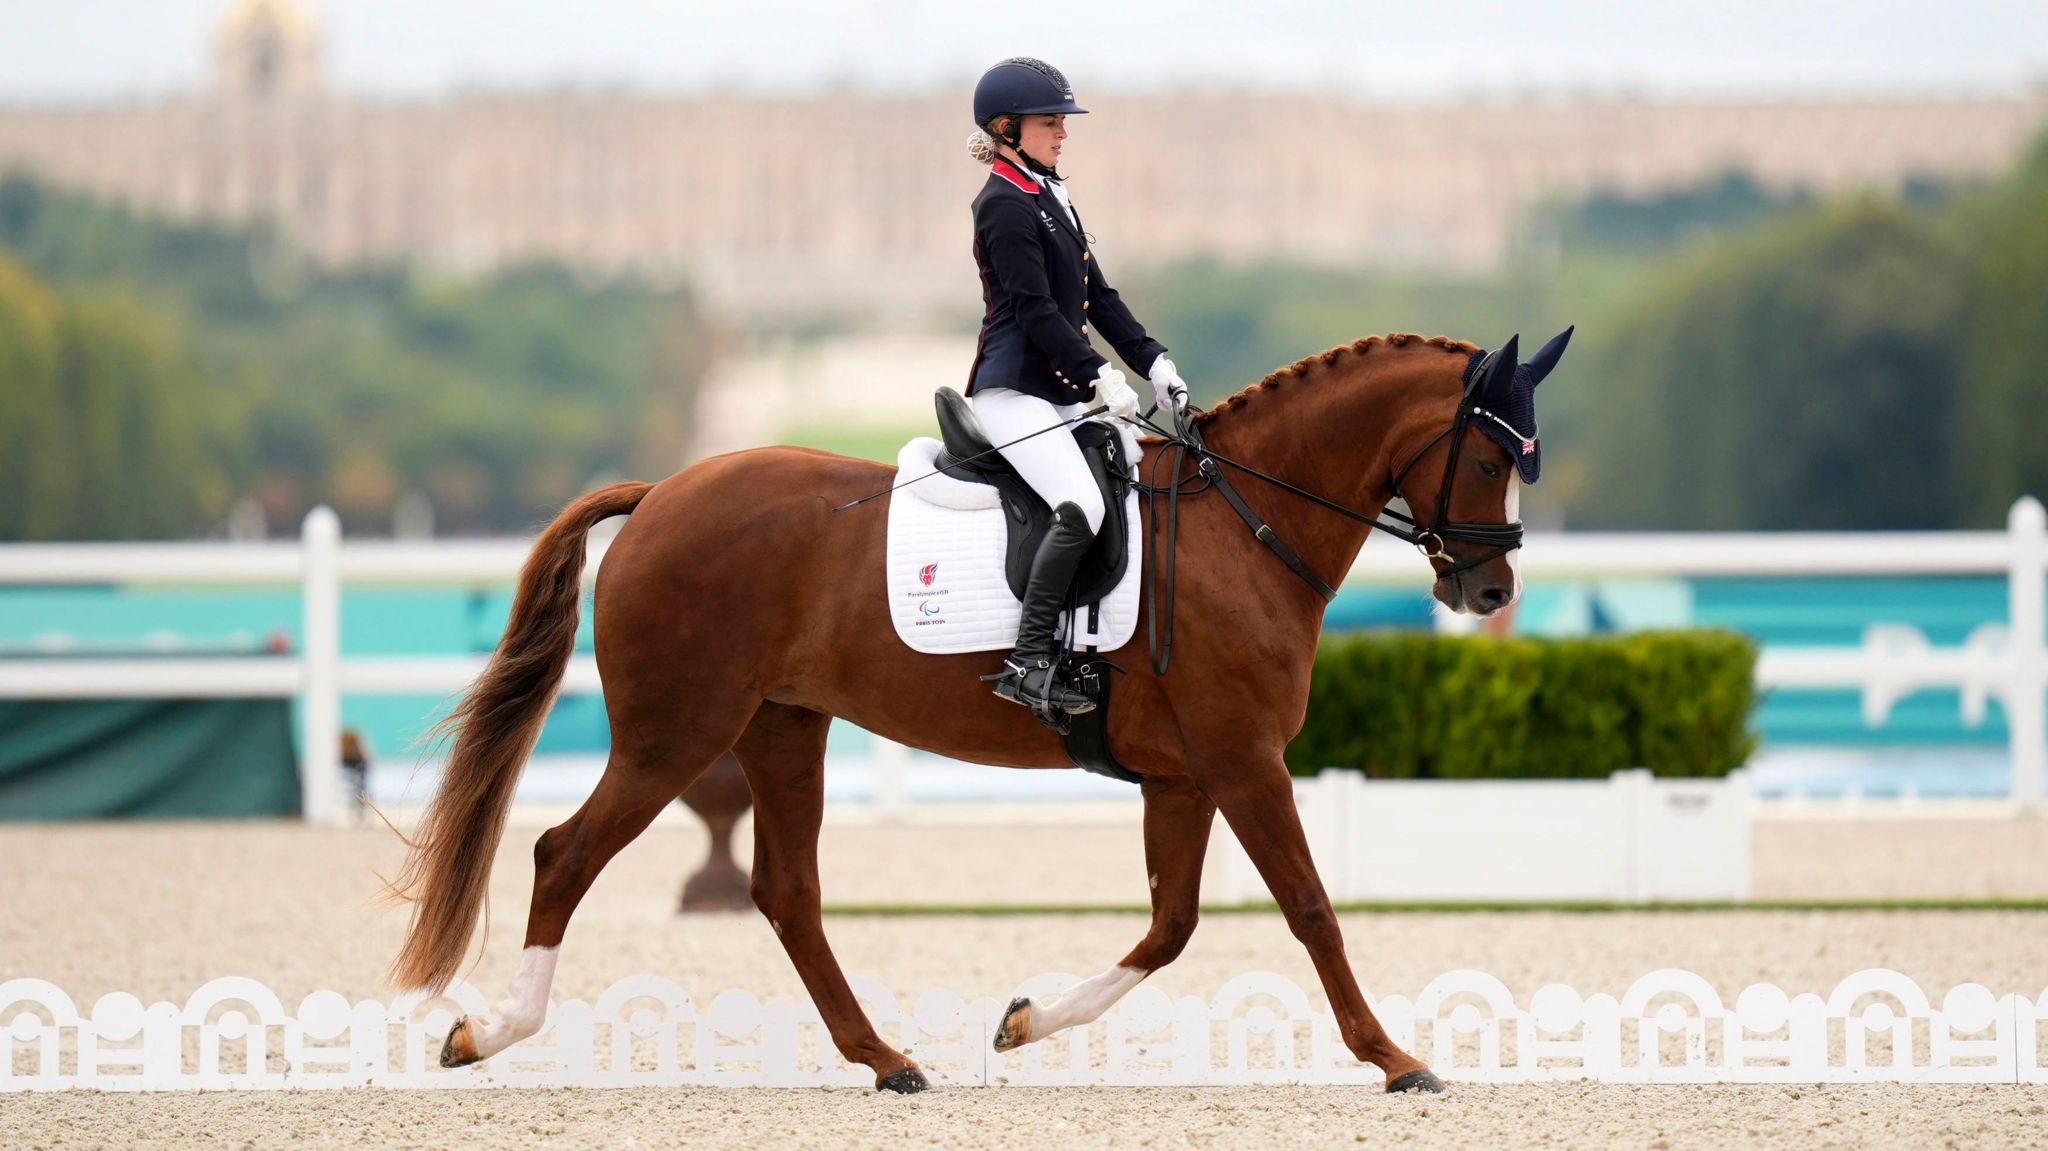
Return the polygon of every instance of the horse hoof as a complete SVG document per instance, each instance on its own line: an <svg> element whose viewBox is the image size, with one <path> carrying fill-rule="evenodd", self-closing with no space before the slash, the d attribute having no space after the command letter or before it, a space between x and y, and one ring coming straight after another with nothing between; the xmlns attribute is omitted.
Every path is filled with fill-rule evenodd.
<svg viewBox="0 0 2048 1151"><path fill-rule="evenodd" d="M1425 1093L1434 1094L1446 1092L1446 1084L1426 1067L1408 1072L1388 1082L1386 1088L1387 1093Z"/></svg>
<svg viewBox="0 0 2048 1151"><path fill-rule="evenodd" d="M465 1015L456 1019L445 1041L439 1057L440 1065L445 1068L457 1068L478 1062L479 1058L469 1024L469 1018Z"/></svg>
<svg viewBox="0 0 2048 1151"><path fill-rule="evenodd" d="M926 1077L918 1067L913 1066L902 1069L880 1079L877 1085L877 1091L889 1091L900 1094L912 1094L927 1090L930 1085Z"/></svg>
<svg viewBox="0 0 2048 1151"><path fill-rule="evenodd" d="M999 1052L1011 1050L1028 1043L1028 1016L1031 1000L1020 996L1010 1002L993 1039L994 1049Z"/></svg>

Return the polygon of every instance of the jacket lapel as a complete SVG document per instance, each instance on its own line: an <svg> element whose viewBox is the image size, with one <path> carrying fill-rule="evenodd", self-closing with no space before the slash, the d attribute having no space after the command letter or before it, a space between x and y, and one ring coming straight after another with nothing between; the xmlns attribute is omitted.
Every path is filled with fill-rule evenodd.
<svg viewBox="0 0 2048 1151"><path fill-rule="evenodd" d="M1076 226L1078 213L1071 219L1045 181L999 157L992 163L992 175L1004 180L1036 199L1042 221L1049 221L1069 236L1081 250L1087 251L1086 241Z"/></svg>
<svg viewBox="0 0 2048 1151"><path fill-rule="evenodd" d="M1038 198L1042 210L1056 225L1067 233L1081 249L1086 250L1085 241L1075 225L1078 218L1078 211L1073 219L1069 219L1066 209L1062 207L1056 195L1041 180L1041 191Z"/></svg>

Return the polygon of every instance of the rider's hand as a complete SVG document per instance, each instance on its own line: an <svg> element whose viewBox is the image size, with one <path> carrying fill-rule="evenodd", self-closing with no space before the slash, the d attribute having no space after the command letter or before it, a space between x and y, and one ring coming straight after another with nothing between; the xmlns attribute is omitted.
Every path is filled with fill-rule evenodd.
<svg viewBox="0 0 2048 1151"><path fill-rule="evenodd" d="M1161 354L1150 369L1149 381L1153 384L1158 405L1166 411L1184 411L1188 401L1187 388L1170 359Z"/></svg>
<svg viewBox="0 0 2048 1151"><path fill-rule="evenodd" d="M1099 370L1094 385L1097 400L1106 406L1109 414L1119 419L1130 420L1136 416L1139 402L1136 392L1129 386L1123 373L1106 362Z"/></svg>

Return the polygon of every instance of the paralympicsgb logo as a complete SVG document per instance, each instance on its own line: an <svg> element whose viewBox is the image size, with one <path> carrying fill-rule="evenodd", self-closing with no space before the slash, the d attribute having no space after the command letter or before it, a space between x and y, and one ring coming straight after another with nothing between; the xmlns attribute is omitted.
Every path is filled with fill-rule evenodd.
<svg viewBox="0 0 2048 1151"><path fill-rule="evenodd" d="M925 586L930 586L934 581L938 564L932 563L923 566L919 572L919 580Z"/></svg>

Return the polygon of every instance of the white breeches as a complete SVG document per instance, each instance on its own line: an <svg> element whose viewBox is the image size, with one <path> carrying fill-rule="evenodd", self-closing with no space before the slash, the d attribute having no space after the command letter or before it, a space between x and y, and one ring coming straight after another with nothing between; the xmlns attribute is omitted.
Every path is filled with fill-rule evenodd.
<svg viewBox="0 0 2048 1151"><path fill-rule="evenodd" d="M1101 529L1105 512L1102 494L1070 429L1060 429L999 449L1003 458L1053 508L1067 501L1080 506L1091 532ZM1086 410L1087 404L1055 405L1044 399L1009 389L987 387L968 399L991 443L1001 445L1049 427Z"/></svg>

